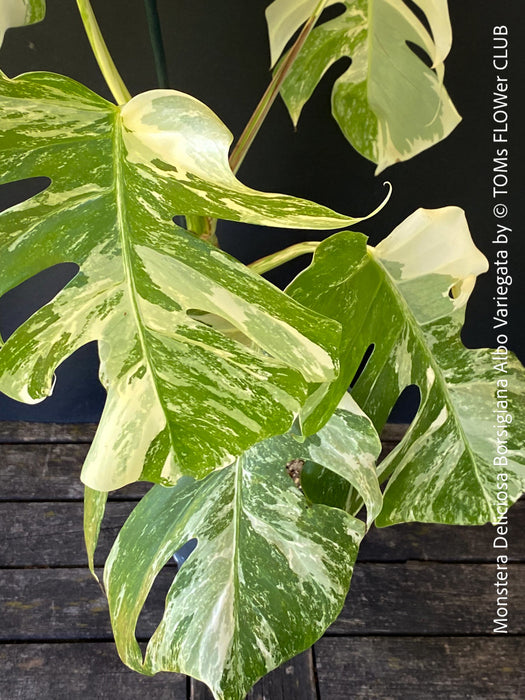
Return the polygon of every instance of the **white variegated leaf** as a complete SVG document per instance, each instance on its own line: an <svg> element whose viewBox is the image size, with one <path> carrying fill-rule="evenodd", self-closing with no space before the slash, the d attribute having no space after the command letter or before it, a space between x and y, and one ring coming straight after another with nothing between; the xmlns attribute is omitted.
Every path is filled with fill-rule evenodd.
<svg viewBox="0 0 525 700"><path fill-rule="evenodd" d="M0 0L0 46L2 45L6 31L10 28L19 27L39 22L44 19L46 8L45 0Z"/></svg>
<svg viewBox="0 0 525 700"><path fill-rule="evenodd" d="M365 530L363 523L342 510L308 503L286 473L286 464L293 459L316 458L353 482L369 505L371 518L380 509L381 497L373 462L380 449L379 440L368 419L349 402L350 412L341 408L320 433L300 444L290 435L274 437L255 445L232 465L195 483L184 479L172 489L155 486L133 512L122 529L107 560L104 577L117 648L126 665L147 675L166 670L186 673L207 683L218 700L242 700L257 679L315 642L340 612L347 592L358 547ZM157 575L174 552L191 540L197 540L196 547L177 574L167 596L163 618L149 642L144 660L134 632L140 612Z"/></svg>
<svg viewBox="0 0 525 700"><path fill-rule="evenodd" d="M335 82L332 95L332 113L349 142L364 156L377 163L377 173L397 162L407 160L446 137L461 120L443 84L444 61L450 49L452 39L447 0L414 0L426 17L429 27L424 26L414 11L401 0L330 0L327 5L343 5L344 13L322 24L311 32L281 89L281 94L296 125L301 111L324 74L333 63L344 57L352 58L351 66ZM316 0L275 0L267 9L272 62L276 61L290 38L298 28L311 14L317 4ZM410 42L429 57L430 67L411 49Z"/></svg>
<svg viewBox="0 0 525 700"><path fill-rule="evenodd" d="M98 575L95 573L94 556L98 541L102 522L105 512L106 504L108 496L107 492L96 491L86 486L84 490L84 521L83 528L89 569L98 582Z"/></svg>
<svg viewBox="0 0 525 700"><path fill-rule="evenodd" d="M256 441L288 430L304 399L308 382L324 381L336 372L339 325L307 310L229 256L173 224L173 215L194 214L283 226L333 228L353 220L306 200L255 191L239 183L228 166L229 131L203 103L181 92L158 90L139 95L122 107L116 107L70 79L49 73L32 73L12 80L0 75L1 182L40 176L51 177L51 185L39 194L1 214L0 261L0 295L54 263L75 262L80 271L64 289L11 335L0 351L0 389L13 398L31 403L44 399L53 389L55 368L83 344L97 340L101 362L100 376L108 394L102 420L83 470L84 484L98 491L108 491L140 478L170 484L186 473L198 477L227 464ZM206 315L221 319L248 342L242 343L214 323L206 323Z"/></svg>
<svg viewBox="0 0 525 700"><path fill-rule="evenodd" d="M312 265L294 281L287 292L304 304L343 323L341 371L335 382L319 387L306 404L310 414L303 416L304 431L313 432L324 423L351 382L367 349L373 345L373 352L351 393L380 432L400 394L409 385L417 385L422 396L418 412L403 440L381 465L381 479L389 479L384 494L384 506L376 522L380 525L411 521L475 524L499 521L497 481L501 470L497 412L504 407L497 402L503 399L513 423L506 431L504 476L508 506L517 500L525 489L525 370L511 352L502 359L488 349L466 349L460 338L467 302L474 287L476 276L488 268L487 260L473 244L463 211L453 206L438 210L417 210L374 249L367 246L363 234L348 232L333 235L318 247Z"/></svg>

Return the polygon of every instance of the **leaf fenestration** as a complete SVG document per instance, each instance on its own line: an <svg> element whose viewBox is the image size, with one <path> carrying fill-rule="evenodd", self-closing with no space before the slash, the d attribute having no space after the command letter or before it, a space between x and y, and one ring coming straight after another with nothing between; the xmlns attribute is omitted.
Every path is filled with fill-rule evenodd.
<svg viewBox="0 0 525 700"><path fill-rule="evenodd" d="M334 235L320 245L309 268L298 276L288 290L294 298L323 314L340 321L343 327L340 376L332 383L320 386L306 404L310 413L302 418L305 432L314 432L326 420L353 378L367 349L372 345L373 351L351 393L380 432L404 387L418 385L422 399L416 416L400 445L380 464L381 479L389 478L384 494L384 506L375 523L382 526L407 521L477 524L500 519L497 500L498 450L495 417L502 384L498 380L506 382L505 400L513 417L505 446L508 505L516 501L525 489L525 373L519 361L509 352L502 372L496 357L490 349L467 349L460 340L466 305L478 274L489 269L486 259L473 244L463 211L453 206L438 210L417 210L374 249L367 246L364 235L347 231Z"/></svg>
<svg viewBox="0 0 525 700"><path fill-rule="evenodd" d="M428 29L402 0L328 0L327 6L340 4L345 8L342 14L313 29L280 91L294 123L298 122L300 113L324 74L333 63L344 57L353 59L351 65L335 82L332 94L332 113L344 134L357 151L377 164L376 174L397 162L407 160L448 136L459 122L460 118L443 84L444 61L451 47L452 35L446 0L414 0L428 21ZM316 0L275 0L267 9L272 62L276 61L290 38L311 13ZM428 64L412 50L411 43L428 56Z"/></svg>
<svg viewBox="0 0 525 700"><path fill-rule="evenodd" d="M218 700L242 700L257 679L315 642L339 613L345 599L359 545L365 530L363 523L340 509L309 504L286 473L286 465L291 459L302 458L313 452L324 462L351 477L370 506L372 519L380 507L380 493L373 462L380 444L368 419L354 405L351 411L340 409L324 429L301 444L290 435L273 437L254 446L230 466L195 483L185 479L170 490L156 485L140 503L123 527L107 560L104 577L116 643L122 659L132 668L148 675L165 670L182 672L206 682ZM178 572L168 593L163 618L149 642L144 661L133 630L156 575L177 549L196 538L197 546ZM340 433L342 439L332 443L333 433ZM368 461L365 456L370 448L374 453Z"/></svg>
<svg viewBox="0 0 525 700"><path fill-rule="evenodd" d="M0 75L2 182L38 176L51 177L51 185L38 195L2 213L0 248L0 295L44 269L60 262L75 262L80 271L62 291L13 333L0 350L0 389L13 398L34 404L52 393L55 367L82 345L97 339L101 363L100 376L108 394L101 423L81 475L87 487L107 492L140 478L170 484L184 473L200 478L211 469L225 466L256 441L288 430L304 399L308 382L325 380L337 371L338 324L307 310L223 252L174 225L172 216L187 213L282 226L328 228L341 226L353 220L306 200L251 190L237 180L228 166L229 131L205 105L184 93L162 90L141 94L119 109L69 78L47 73L32 73L12 80ZM193 310L220 317L250 340L249 347L200 320Z"/></svg>

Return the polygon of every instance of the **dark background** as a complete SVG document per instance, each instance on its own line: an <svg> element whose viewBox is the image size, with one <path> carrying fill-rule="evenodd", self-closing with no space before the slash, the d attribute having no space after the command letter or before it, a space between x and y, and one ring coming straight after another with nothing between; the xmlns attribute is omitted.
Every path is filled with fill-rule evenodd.
<svg viewBox="0 0 525 700"><path fill-rule="evenodd" d="M415 209L456 205L464 207L476 245L492 260L491 242L495 224L492 214L491 174L492 162L492 92L495 86L492 64L492 26L505 24L510 28L511 54L510 84L511 210L513 235L511 247L513 282L509 331L510 347L525 360L522 302L525 286L522 270L525 248L522 224L525 208L522 190L525 148L523 131L524 105L521 72L524 64L523 35L519 36L523 12L518 2L495 3L490 0L449 0L454 36L453 50L447 61L445 82L463 121L447 140L408 162L391 167L376 179L373 165L353 151L330 116L330 94L333 81L349 64L343 60L331 69L304 110L296 134L282 103L278 99L238 175L250 187L307 197L349 215L362 215L372 210L385 195L384 181L388 179L395 188L390 202L380 214L356 227L368 235L374 245ZM225 0L205 3L194 0L159 0L172 88L188 92L208 104L238 137L269 80L269 55L264 12L268 0ZM50 70L72 77L111 99L88 45L74 0L48 0L47 18L41 24L9 31L0 52L0 67L10 77L31 70ZM37 406L25 406L0 395L0 420L96 421L100 414L105 396L97 377L98 358L95 344L81 349L59 368L54 395ZM157 87L143 0L91 0L116 64L132 94ZM41 305L53 297L74 272L74 266L63 265L47 270L0 299L0 330L4 338ZM310 233L221 222L218 230L221 246L246 263L298 241L326 237L330 232ZM469 306L463 340L470 347L495 345L492 318L495 281L493 269L479 280ZM40 190L42 183L11 183L0 188L0 208L5 208ZM267 275L282 287L307 263L305 257ZM405 420L410 406L395 416Z"/></svg>

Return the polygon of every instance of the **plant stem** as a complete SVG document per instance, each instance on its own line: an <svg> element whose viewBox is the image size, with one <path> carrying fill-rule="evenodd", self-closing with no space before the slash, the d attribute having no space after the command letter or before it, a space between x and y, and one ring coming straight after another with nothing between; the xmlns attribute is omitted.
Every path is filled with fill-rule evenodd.
<svg viewBox="0 0 525 700"><path fill-rule="evenodd" d="M284 59L278 66L265 92L232 151L229 160L230 166L233 172L237 172L262 125L281 88L282 84L290 71L302 47L326 5L327 0L319 0L314 11L303 27L297 39ZM217 241L216 234L217 219L207 218L206 223L206 234L200 237L212 241Z"/></svg>
<svg viewBox="0 0 525 700"><path fill-rule="evenodd" d="M77 4L91 48L106 82L117 104L124 104L130 100L131 96L124 83L115 65L102 35L101 31L94 14L89 0L77 0Z"/></svg>
<svg viewBox="0 0 525 700"><path fill-rule="evenodd" d="M215 232L215 227L210 226L211 219L208 217L197 215L185 215L186 225L187 230L193 233L203 240L217 247L218 247L218 241Z"/></svg>
<svg viewBox="0 0 525 700"><path fill-rule="evenodd" d="M290 71L302 47L326 5L327 0L319 0L314 11L304 26L297 39L284 59L278 66L269 85L239 139L230 156L230 165L233 172L237 172L245 157L251 145L279 92L282 84Z"/></svg>
<svg viewBox="0 0 525 700"><path fill-rule="evenodd" d="M259 274L263 274L291 260L308 253L313 254L320 244L318 241L307 241L295 244L275 253L271 254L256 261L248 265L251 270Z"/></svg>
<svg viewBox="0 0 525 700"><path fill-rule="evenodd" d="M161 27L158 10L157 0L145 0L145 6L148 24L150 39L152 47L158 84L159 88L165 89L169 88L169 83L166 59Z"/></svg>

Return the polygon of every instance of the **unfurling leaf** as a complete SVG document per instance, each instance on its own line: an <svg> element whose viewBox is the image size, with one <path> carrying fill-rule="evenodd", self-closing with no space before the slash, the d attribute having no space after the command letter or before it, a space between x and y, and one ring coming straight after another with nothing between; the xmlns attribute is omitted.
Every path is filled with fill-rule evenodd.
<svg viewBox="0 0 525 700"><path fill-rule="evenodd" d="M36 23L43 20L46 12L46 5L45 0L0 0L0 46L2 45L6 31L10 28L20 27Z"/></svg>
<svg viewBox="0 0 525 700"><path fill-rule="evenodd" d="M218 700L242 700L252 685L263 675L314 643L339 614L347 592L358 547L365 530L363 523L344 511L322 505L309 505L285 471L289 460L314 456L352 481L368 505L371 517L380 509L381 496L373 463L381 445L368 419L348 401L345 405L352 410L340 409L320 433L301 444L291 435L276 436L255 445L232 465L197 482L184 479L172 489L155 485L126 521L107 560L104 577L116 643L122 659L135 670L150 674L165 670L183 672L206 682ZM196 538L197 546L177 574L167 596L163 618L149 642L144 660L134 634L138 617L157 574L177 549Z"/></svg>
<svg viewBox="0 0 525 700"><path fill-rule="evenodd" d="M281 89L281 94L288 108L293 121L297 124L301 111L324 74L333 63L344 57L352 58L351 66L335 82L332 95L332 112L345 136L360 153L377 164L377 173L397 162L407 160L448 136L461 120L443 84L444 61L450 49L452 37L446 0L415 0L415 4L425 13L429 30L402 0L329 0L326 5L343 5L344 13L314 29L304 45ZM318 4L316 0L276 0L267 9L272 62L276 61L290 38ZM415 53L409 43L428 56L430 66Z"/></svg>
<svg viewBox="0 0 525 700"><path fill-rule="evenodd" d="M505 356L502 372L496 355L489 349L466 349L460 338L467 302L475 284L476 275L487 270L489 264L473 243L461 209L450 207L439 210L417 210L374 249L367 247L364 235L350 232L335 234L318 247L312 265L293 282L288 293L307 306L340 321L343 326L341 373L334 383L320 386L306 404L310 414L303 418L305 432L313 432L326 420L354 377L367 350L373 345L372 353L351 393L380 432L403 388L416 384L422 396L418 412L406 436L380 466L382 479L390 477L384 495L384 505L376 524L384 525L413 520L444 523L473 524L499 520L496 479L500 469L496 416L499 400L504 399L512 418L505 447L508 505L516 501L525 488L525 370L511 353Z"/></svg>
<svg viewBox="0 0 525 700"><path fill-rule="evenodd" d="M242 185L229 169L227 154L232 134L206 106L189 95L160 89L139 95L119 109L69 78L48 73L33 73L11 80L0 74L0 117L1 183L43 175L52 179L48 189L1 214L0 263L0 295L57 262L75 262L80 271L54 299L15 331L0 350L0 389L16 400L34 403L52 393L55 367L84 344L98 340L102 380L108 395L101 423L83 470L83 482L94 490L109 491L140 478L173 485L182 473L200 478L214 468L225 466L256 441L288 430L306 394L308 383L328 380L336 372L339 326L305 309L232 258L173 224L173 215L192 214L282 226L325 228L341 227L353 220L310 202L282 195L258 192ZM249 343L241 343L201 319L217 317L235 328Z"/></svg>

